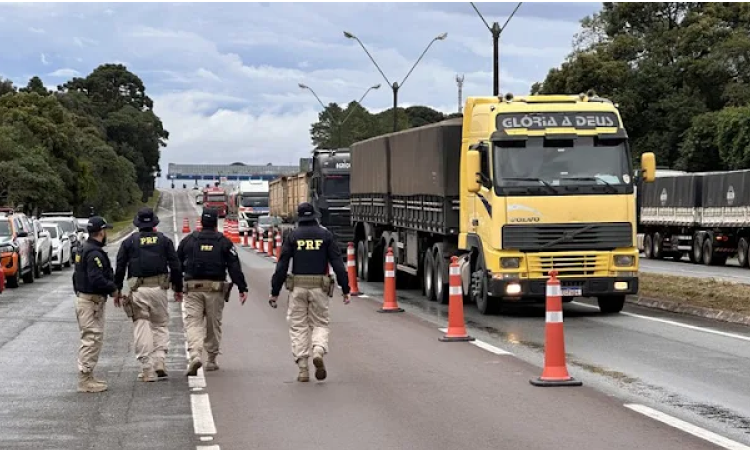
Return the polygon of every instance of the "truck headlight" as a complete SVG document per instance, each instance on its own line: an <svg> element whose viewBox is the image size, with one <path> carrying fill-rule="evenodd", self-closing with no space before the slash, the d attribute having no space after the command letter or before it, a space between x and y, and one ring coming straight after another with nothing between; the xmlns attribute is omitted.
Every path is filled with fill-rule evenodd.
<svg viewBox="0 0 750 450"><path fill-rule="evenodd" d="M504 269L518 269L520 266L520 258L518 257L502 257L501 260L501 267Z"/></svg>
<svg viewBox="0 0 750 450"><path fill-rule="evenodd" d="M614 258L614 262L615 266L622 267L628 267L633 266L634 262L634 257L629 255L616 255Z"/></svg>

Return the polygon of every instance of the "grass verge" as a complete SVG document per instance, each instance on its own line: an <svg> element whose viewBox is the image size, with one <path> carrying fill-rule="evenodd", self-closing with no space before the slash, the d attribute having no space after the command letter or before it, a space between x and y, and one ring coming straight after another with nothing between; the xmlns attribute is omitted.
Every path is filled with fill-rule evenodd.
<svg viewBox="0 0 750 450"><path fill-rule="evenodd" d="M158 201L160 193L158 190L155 190L151 197L144 203L133 205L130 210L128 216L127 214L128 219L119 222L115 222L111 225L113 225L112 234L116 234L128 228L133 228L133 218L141 207L146 206L156 209L156 205Z"/></svg>
<svg viewBox="0 0 750 450"><path fill-rule="evenodd" d="M708 278L697 278L667 275L639 272L639 296L652 299L670 301L688 306L716 309L750 315L750 286L743 284L730 282Z"/></svg>

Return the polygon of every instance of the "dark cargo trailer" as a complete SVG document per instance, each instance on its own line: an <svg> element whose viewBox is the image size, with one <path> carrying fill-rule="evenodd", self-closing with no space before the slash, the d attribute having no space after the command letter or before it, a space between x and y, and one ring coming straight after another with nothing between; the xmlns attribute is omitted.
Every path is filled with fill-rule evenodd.
<svg viewBox="0 0 750 450"><path fill-rule="evenodd" d="M351 145L352 162L351 213L357 247L358 269L362 278L374 281L380 279L379 267L369 267L366 259L381 260L389 247L393 249L397 269L401 274L433 276L424 283L435 291L426 294L440 300L447 299L447 269L450 250L456 248L459 229L459 180L462 119L453 119L374 138Z"/></svg>
<svg viewBox="0 0 750 450"><path fill-rule="evenodd" d="M741 171L694 173L662 177L657 177L653 184L638 187L639 228L643 235L643 249L647 258L656 259L670 257L680 260L686 253L692 262L713 265L723 265L729 257L736 256L742 266L748 266L748 249L750 242L750 170Z"/></svg>

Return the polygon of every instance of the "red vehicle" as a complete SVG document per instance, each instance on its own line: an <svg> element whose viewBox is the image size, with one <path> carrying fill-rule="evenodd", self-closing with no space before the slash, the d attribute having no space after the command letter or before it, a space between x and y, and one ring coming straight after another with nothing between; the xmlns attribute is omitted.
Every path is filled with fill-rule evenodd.
<svg viewBox="0 0 750 450"><path fill-rule="evenodd" d="M224 218L227 214L227 195L225 190L219 187L209 187L204 189L203 194L203 208L216 208L219 212L219 217Z"/></svg>

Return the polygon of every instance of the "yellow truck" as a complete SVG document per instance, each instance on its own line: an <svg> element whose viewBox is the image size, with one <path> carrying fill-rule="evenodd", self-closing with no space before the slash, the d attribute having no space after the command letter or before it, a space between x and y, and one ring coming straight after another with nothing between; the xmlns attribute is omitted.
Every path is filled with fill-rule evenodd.
<svg viewBox="0 0 750 450"><path fill-rule="evenodd" d="M641 157L640 180L633 180L632 154L619 112L611 101L591 94L514 97L511 93L502 97L468 97L463 117L373 138L351 145L351 216L356 248L357 272L366 281L382 281L384 256L387 248L393 248L399 285L417 278L427 298L445 303L448 299L448 269L452 255L460 258L463 295L485 315L495 311L504 302L544 302L546 282L552 269L559 273L564 302L577 297L596 297L602 313L621 312L627 295L638 293L638 252L636 248L636 213L634 187L637 182L653 182L655 171L655 156L645 152Z"/></svg>

